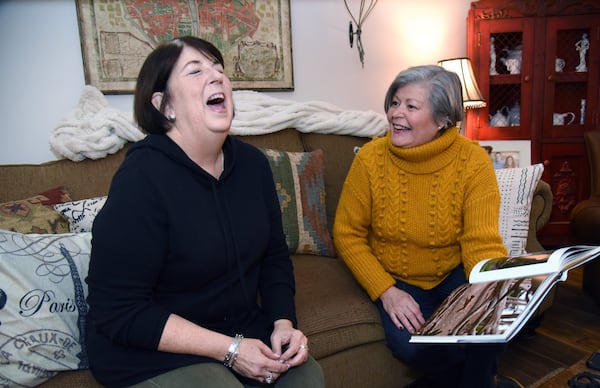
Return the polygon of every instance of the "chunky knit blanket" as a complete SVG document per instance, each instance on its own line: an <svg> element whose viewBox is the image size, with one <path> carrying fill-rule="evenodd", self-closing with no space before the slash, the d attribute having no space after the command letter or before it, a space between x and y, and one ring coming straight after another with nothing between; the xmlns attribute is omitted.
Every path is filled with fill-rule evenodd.
<svg viewBox="0 0 600 388"><path fill-rule="evenodd" d="M320 101L298 102L274 98L254 91L234 91L235 115L230 133L237 135L252 135L263 134L277 131L287 128L293 128L304 133L317 132L315 133L350 135L366 137L376 137L385 134L388 127L386 116L370 111L346 110L329 103Z"/></svg>
<svg viewBox="0 0 600 388"><path fill-rule="evenodd" d="M96 88L92 86L85 86L76 108L64 117L51 132L50 139L50 148L57 157L67 158L74 161L80 161L86 158L93 159L99 159L116 152L128 142L141 140L145 136L135 124L131 113L126 113L110 107L104 95Z"/></svg>
<svg viewBox="0 0 600 388"><path fill-rule="evenodd" d="M384 135L388 127L385 116L372 111L345 110L329 103L319 101L297 102L274 98L254 91L234 91L235 115L230 133L234 135L255 135L271 133L287 128L293 128L304 133L317 132L315 133L350 135L366 137L375 137ZM79 161L86 158L99 159L116 152L128 142L138 141L145 136L136 125L130 112L123 112L110 107L104 95L94 86L85 86L76 108L62 119L52 131L50 138L50 146L55 155L75 161Z"/></svg>

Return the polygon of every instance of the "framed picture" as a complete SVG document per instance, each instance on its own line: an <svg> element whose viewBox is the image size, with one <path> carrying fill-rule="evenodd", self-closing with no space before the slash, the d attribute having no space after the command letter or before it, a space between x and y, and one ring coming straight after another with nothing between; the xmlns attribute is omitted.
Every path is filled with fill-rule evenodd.
<svg viewBox="0 0 600 388"><path fill-rule="evenodd" d="M209 41L219 48L224 57L226 72L232 81L234 89L271 90L293 90L292 56L290 22L290 0L256 0L250 1L210 0L149 1L141 0L76 0L84 68L86 83L96 87L105 93L133 93L136 79L143 62L149 53L161 43L182 35L194 35Z"/></svg>
<svg viewBox="0 0 600 388"><path fill-rule="evenodd" d="M506 141L477 141L483 147L487 147L495 169L517 167L525 167L531 165L531 142L528 140Z"/></svg>

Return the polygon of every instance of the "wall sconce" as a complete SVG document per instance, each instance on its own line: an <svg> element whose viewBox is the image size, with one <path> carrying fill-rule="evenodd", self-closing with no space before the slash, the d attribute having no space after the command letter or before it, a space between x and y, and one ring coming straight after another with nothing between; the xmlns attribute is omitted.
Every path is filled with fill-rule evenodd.
<svg viewBox="0 0 600 388"><path fill-rule="evenodd" d="M345 5L348 12L354 22L356 26L356 31L354 31L352 21L349 22L349 39L350 47L353 48L354 38L356 34L356 44L362 66L364 69L364 55L365 53L363 48L361 34L362 36L362 26L364 22L367 18L375 6L378 0L370 0L370 3L365 7L365 0L361 0L359 14L357 20L354 16L350 10L347 0L344 0Z"/></svg>
<svg viewBox="0 0 600 388"><path fill-rule="evenodd" d="M438 61L438 65L449 71L455 72L459 77L462 85L463 103L465 109L472 109L485 107L486 103L480 91L476 81L470 60L465 57L460 58L448 59Z"/></svg>

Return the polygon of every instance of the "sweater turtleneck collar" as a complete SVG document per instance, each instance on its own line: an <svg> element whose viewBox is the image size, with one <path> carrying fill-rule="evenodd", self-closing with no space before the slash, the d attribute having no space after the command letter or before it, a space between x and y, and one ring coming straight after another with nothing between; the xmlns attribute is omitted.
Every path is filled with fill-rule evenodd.
<svg viewBox="0 0 600 388"><path fill-rule="evenodd" d="M386 134L388 151L390 152L392 161L400 168L410 173L419 174L426 174L438 171L446 166L457 157L461 147L457 141L460 136L457 127L452 127L447 129L438 137L427 143L415 147L405 148L393 145L391 141L391 130Z"/></svg>

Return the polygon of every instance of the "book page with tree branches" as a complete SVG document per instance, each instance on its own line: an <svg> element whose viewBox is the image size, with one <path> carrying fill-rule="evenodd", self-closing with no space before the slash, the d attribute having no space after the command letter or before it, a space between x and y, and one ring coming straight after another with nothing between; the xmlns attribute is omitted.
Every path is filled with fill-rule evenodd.
<svg viewBox="0 0 600 388"><path fill-rule="evenodd" d="M546 293L558 279L554 276L512 279L472 284L465 284L454 291L440 306L432 316L411 339L411 342L441 343L448 342L506 342L513 337L540 305Z"/></svg>

